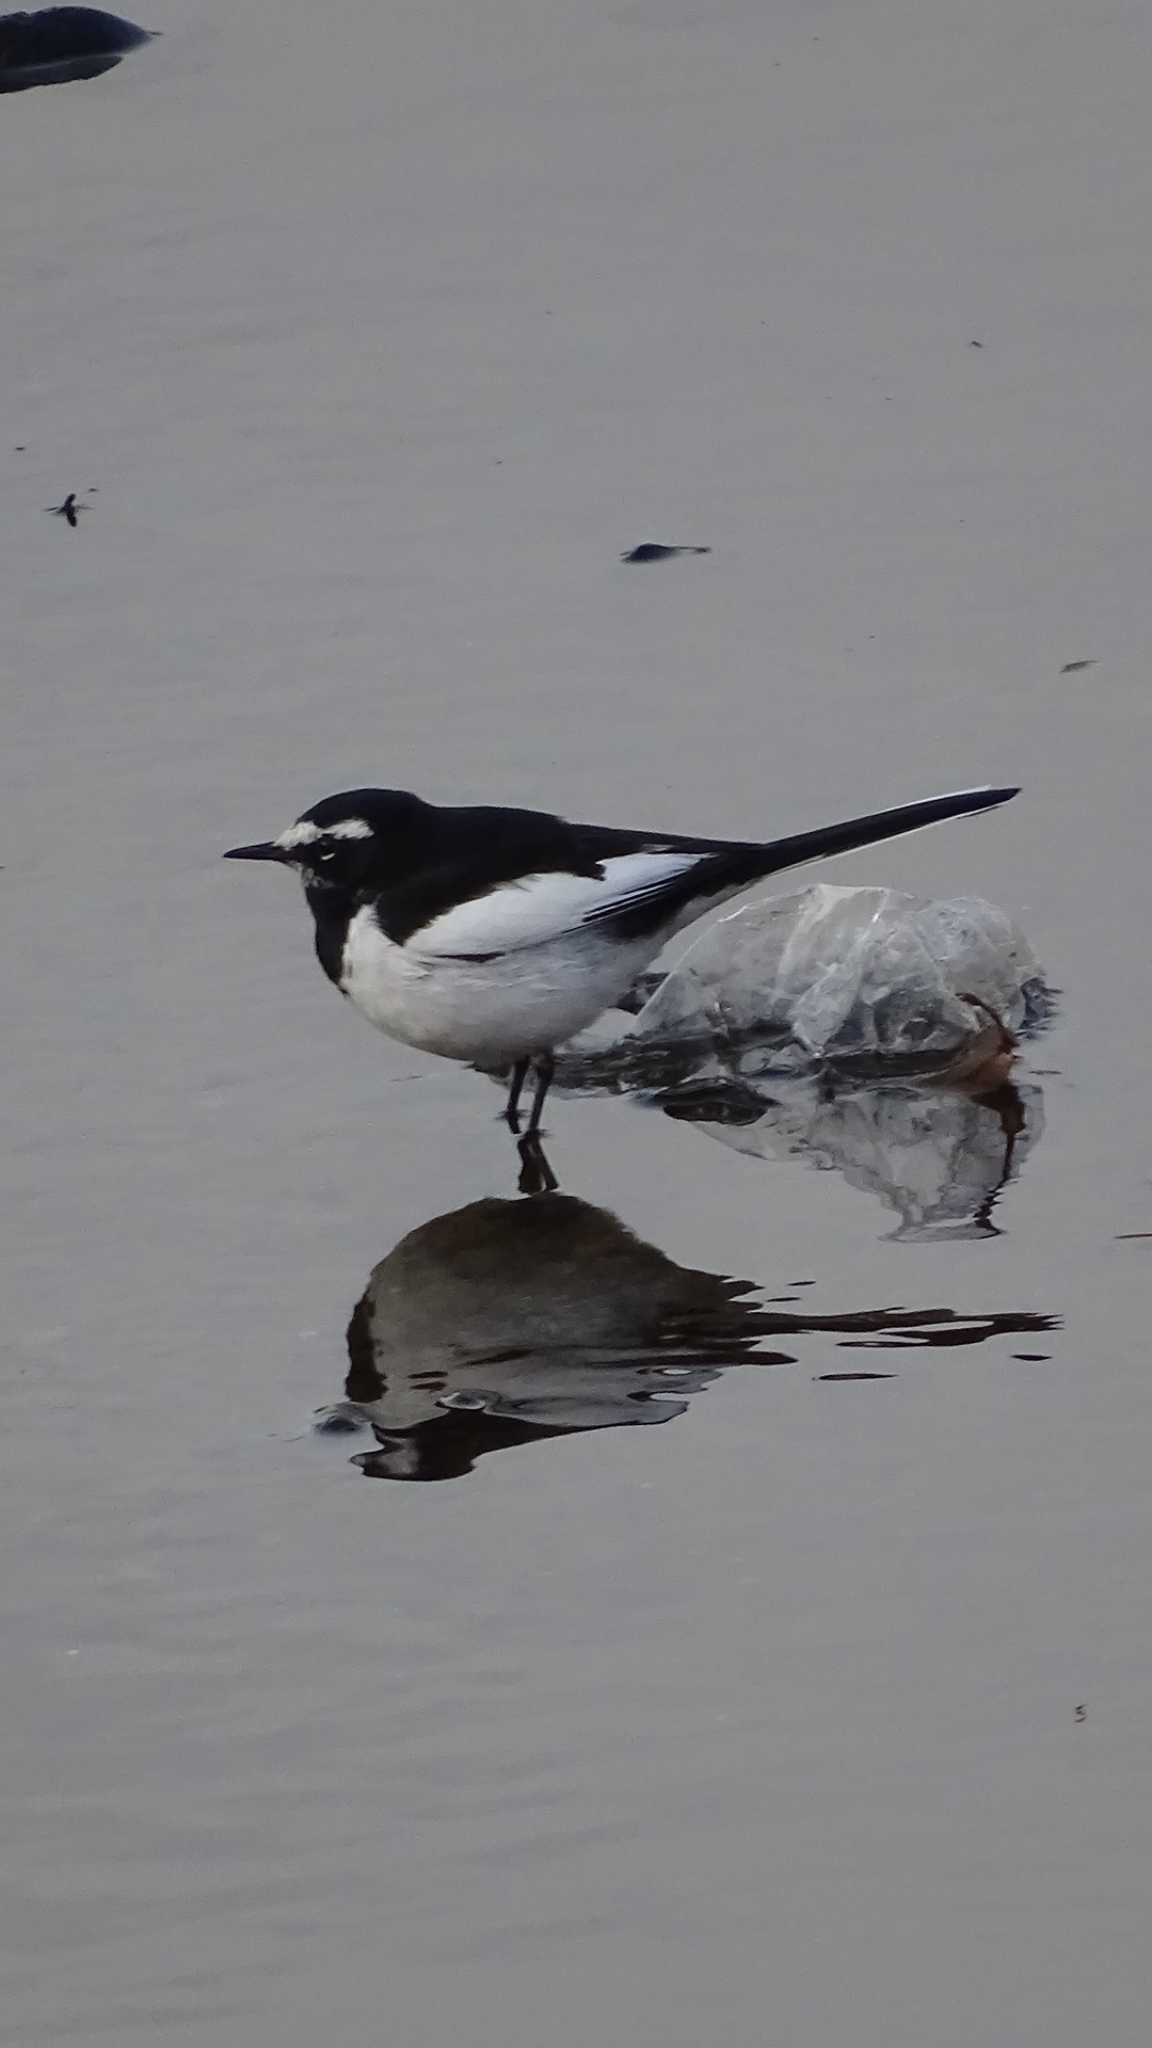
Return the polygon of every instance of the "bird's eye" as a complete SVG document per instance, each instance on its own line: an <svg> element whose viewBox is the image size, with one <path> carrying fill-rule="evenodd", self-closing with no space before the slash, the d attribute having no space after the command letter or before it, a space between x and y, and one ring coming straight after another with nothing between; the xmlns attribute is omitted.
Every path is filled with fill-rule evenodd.
<svg viewBox="0 0 1152 2048"><path fill-rule="evenodd" d="M332 847L321 848L318 852L318 859L323 862L331 862L336 856L336 849Z"/></svg>

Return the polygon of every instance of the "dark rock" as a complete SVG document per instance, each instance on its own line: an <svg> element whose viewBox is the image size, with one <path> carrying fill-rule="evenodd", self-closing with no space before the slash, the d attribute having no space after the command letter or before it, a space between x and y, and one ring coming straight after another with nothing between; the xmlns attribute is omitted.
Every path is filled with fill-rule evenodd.
<svg viewBox="0 0 1152 2048"><path fill-rule="evenodd" d="M129 51L153 39L152 33L121 18L99 10L77 7L59 7L37 12L0 16L0 93L15 92L49 84L96 77L116 66Z"/></svg>

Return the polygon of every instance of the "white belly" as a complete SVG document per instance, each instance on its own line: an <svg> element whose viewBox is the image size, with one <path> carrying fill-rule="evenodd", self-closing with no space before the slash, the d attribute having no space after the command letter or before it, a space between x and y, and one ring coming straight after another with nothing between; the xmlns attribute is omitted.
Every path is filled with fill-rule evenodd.
<svg viewBox="0 0 1152 2048"><path fill-rule="evenodd" d="M594 935L579 935L503 954L489 962L414 958L383 934L369 906L352 917L342 957L340 987L371 1024L400 1041L432 1053L497 1069L551 1049L582 1030L623 995L659 950L659 942L641 938L624 947Z"/></svg>

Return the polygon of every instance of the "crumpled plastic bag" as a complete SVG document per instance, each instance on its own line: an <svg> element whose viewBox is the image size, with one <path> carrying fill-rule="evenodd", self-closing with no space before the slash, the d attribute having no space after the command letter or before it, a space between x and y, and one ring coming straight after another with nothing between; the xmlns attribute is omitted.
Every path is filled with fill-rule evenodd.
<svg viewBox="0 0 1152 2048"><path fill-rule="evenodd" d="M980 899L926 900L885 887L843 887L820 883L794 893L749 903L707 928L675 963L642 1008L628 1044L639 1054L648 1042L670 1045L704 1039L715 1045L754 1041L763 1069L801 1070L816 1062L952 1058L995 1022L1014 1032L1044 1005L1042 972L1023 934L1007 913Z"/></svg>

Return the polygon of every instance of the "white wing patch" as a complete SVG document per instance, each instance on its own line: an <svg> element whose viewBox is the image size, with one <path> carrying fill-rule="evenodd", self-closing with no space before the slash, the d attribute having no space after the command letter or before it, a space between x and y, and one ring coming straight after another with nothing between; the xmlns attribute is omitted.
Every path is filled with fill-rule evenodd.
<svg viewBox="0 0 1152 2048"><path fill-rule="evenodd" d="M445 912L411 935L404 950L419 956L442 957L496 954L537 946L565 937L661 895L673 882L698 865L705 855L669 851L631 854L604 859L602 878L551 872L530 875L497 886L488 893Z"/></svg>

